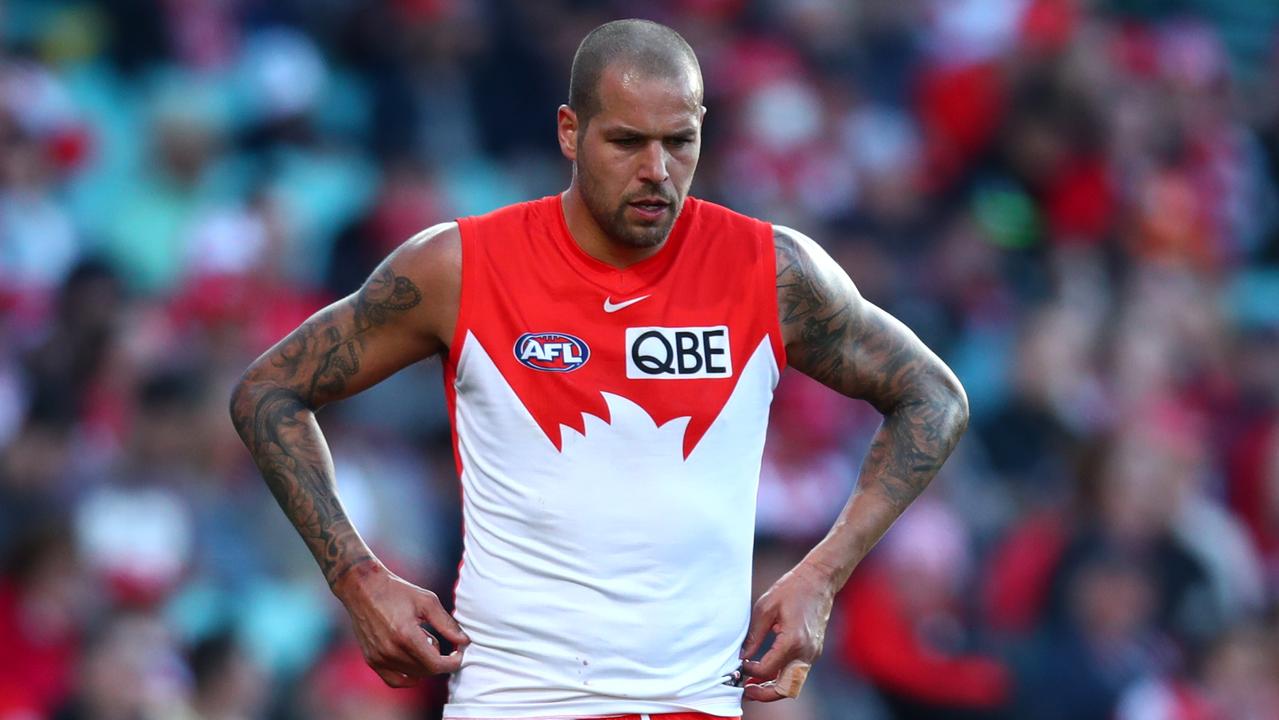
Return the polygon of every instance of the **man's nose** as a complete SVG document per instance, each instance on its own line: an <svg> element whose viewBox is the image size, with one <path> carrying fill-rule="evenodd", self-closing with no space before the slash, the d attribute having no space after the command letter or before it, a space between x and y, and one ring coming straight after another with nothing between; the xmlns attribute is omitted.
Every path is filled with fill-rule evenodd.
<svg viewBox="0 0 1279 720"><path fill-rule="evenodd" d="M669 157L661 142L649 142L640 158L639 180L647 183L658 184L665 182L668 178L667 164Z"/></svg>

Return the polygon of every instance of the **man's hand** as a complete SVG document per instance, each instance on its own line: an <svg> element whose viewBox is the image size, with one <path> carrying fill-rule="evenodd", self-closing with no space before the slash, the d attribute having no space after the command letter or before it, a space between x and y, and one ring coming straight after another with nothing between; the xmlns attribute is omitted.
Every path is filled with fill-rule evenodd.
<svg viewBox="0 0 1279 720"><path fill-rule="evenodd" d="M752 658L758 651L769 631L776 636L772 646L759 661L745 660L742 667L745 675L752 679L745 686L744 699L763 702L772 702L786 697L779 689L776 682L780 672L794 661L811 664L820 656L835 592L829 577L801 562L776 582L755 604L748 632L743 645L743 658Z"/></svg>
<svg viewBox="0 0 1279 720"><path fill-rule="evenodd" d="M354 568L334 584L333 590L351 616L354 630L366 661L388 686L399 688L415 686L426 676L457 671L461 666L463 651L470 641L457 622L446 612L435 594L405 581L372 560ZM433 631L456 646L455 650L447 656L442 655Z"/></svg>

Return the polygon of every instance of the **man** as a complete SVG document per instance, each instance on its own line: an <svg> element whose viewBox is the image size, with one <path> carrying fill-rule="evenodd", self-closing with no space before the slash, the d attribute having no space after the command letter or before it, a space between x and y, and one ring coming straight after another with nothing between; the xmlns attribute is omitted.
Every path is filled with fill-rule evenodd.
<svg viewBox="0 0 1279 720"><path fill-rule="evenodd" d="M819 655L834 594L881 535L932 478L967 425L966 398L956 378L909 330L861 297L845 273L809 238L687 196L701 148L702 80L694 53L677 33L656 23L628 20L605 24L587 35L573 60L569 103L558 109L558 143L573 166L573 181L564 193L427 229L391 254L357 293L322 310L252 364L232 397L232 416L272 491L316 557L333 591L346 607L369 664L390 686L410 686L432 673L453 673L445 718L580 717L676 713L737 717L744 699L770 702L784 696L772 679L793 661L811 662ZM360 391L417 359L442 355L463 496L464 552L452 618L433 594L387 572L361 540L337 498L329 452L312 413L321 406ZM786 362L845 395L866 399L884 414L854 493L827 537L750 608L749 585L755 496L769 400ZM458 647L444 656L427 627ZM761 659L753 659L770 633L775 640ZM738 667L750 680L742 690L733 680Z"/></svg>

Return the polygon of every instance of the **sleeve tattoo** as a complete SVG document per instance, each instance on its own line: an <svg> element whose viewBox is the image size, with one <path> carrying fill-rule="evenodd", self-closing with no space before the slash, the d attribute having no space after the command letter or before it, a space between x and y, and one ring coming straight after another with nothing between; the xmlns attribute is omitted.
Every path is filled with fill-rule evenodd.
<svg viewBox="0 0 1279 720"><path fill-rule="evenodd" d="M943 464L967 425L967 405L961 388L948 369L907 327L860 296L851 282L830 258L801 246L799 239L779 229L774 235L780 320L787 343L788 362L800 371L847 396L868 400L886 417L874 438L863 466L862 479L876 484L899 511L909 505L924 489Z"/></svg>
<svg viewBox="0 0 1279 720"><path fill-rule="evenodd" d="M317 560L330 585L352 567L369 558L337 497L331 456L314 416L314 410L327 402L345 396L349 379L359 373L367 336L421 302L422 294L411 280L384 266L374 273L356 295L334 305L305 322L253 365L232 395L231 412L236 429L248 447L268 487ZM265 365L254 380L254 368Z"/></svg>

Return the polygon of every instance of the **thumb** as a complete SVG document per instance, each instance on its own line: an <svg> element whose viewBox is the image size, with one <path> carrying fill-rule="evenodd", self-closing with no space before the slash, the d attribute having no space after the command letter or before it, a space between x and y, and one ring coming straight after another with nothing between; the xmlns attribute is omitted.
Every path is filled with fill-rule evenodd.
<svg viewBox="0 0 1279 720"><path fill-rule="evenodd" d="M431 627L445 639L456 646L470 644L470 639L451 615L444 610L437 596L433 593L422 592L418 605L419 617L427 621Z"/></svg>
<svg viewBox="0 0 1279 720"><path fill-rule="evenodd" d="M739 657L745 659L753 657L760 648L768 632L774 621L772 608L765 608L761 603L757 603L753 609L750 622Z"/></svg>

